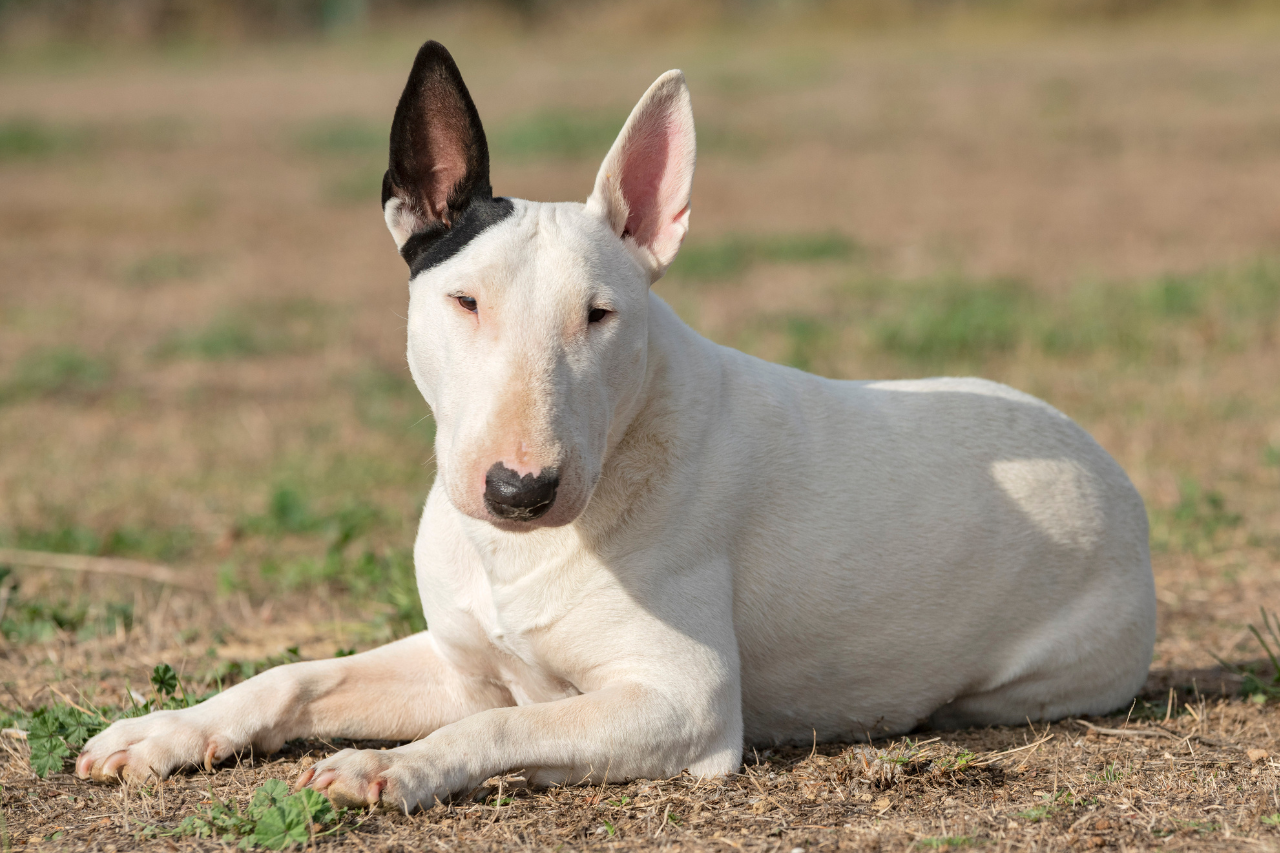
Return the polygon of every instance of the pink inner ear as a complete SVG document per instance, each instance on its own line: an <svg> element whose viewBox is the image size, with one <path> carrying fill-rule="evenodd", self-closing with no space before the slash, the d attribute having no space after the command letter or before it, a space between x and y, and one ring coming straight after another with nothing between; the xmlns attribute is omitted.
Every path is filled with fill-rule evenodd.
<svg viewBox="0 0 1280 853"><path fill-rule="evenodd" d="M640 245L651 246L665 225L663 213L665 208L677 202L664 196L672 194L670 188L664 193L664 181L670 168L671 136L678 130L669 119L634 136L627 146L621 173L621 190L628 207L628 216L623 235L631 235Z"/></svg>
<svg viewBox="0 0 1280 853"><path fill-rule="evenodd" d="M432 159L423 189L433 216L448 223L447 205L450 192L466 176L467 166L468 129L465 124L465 108L453 98L442 97L437 100L441 106L426 130L428 139L427 150L431 153Z"/></svg>

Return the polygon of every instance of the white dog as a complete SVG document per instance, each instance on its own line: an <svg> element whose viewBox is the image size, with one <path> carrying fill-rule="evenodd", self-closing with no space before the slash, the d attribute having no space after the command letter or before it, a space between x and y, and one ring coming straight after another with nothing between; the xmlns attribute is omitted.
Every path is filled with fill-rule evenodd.
<svg viewBox="0 0 1280 853"><path fill-rule="evenodd" d="M438 474L424 510L415 548L417 579L429 630L364 654L273 668L195 707L118 722L88 742L75 765L80 777L150 777L311 736L412 741L387 751L346 749L318 763L298 780L342 803L424 808L506 771L523 770L536 785L735 772L746 744L878 737L929 727L1011 724L1110 711L1128 703L1143 683L1153 651L1155 604L1143 503L1123 471L1083 430L1047 404L1004 386L974 379L867 382L830 381L713 345L690 329L649 289L673 261L687 231L695 144L690 98L681 72L664 73L640 100L605 159L587 203L542 204L492 196L483 127L455 64L443 46L430 41L420 50L394 118L383 197L386 222L411 270L407 353L412 375L436 417Z"/></svg>

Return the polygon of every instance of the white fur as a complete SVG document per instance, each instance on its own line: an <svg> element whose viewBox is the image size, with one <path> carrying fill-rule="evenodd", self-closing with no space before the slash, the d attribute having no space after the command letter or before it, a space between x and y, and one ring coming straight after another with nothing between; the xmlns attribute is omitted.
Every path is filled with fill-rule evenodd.
<svg viewBox="0 0 1280 853"><path fill-rule="evenodd" d="M388 751L345 750L321 762L300 779L342 803L378 803L410 811L514 769L541 783L734 772L744 744L877 737L932 726L1008 724L1109 711L1128 702L1144 681L1154 642L1154 595L1143 503L1121 469L1085 432L1049 405L1009 388L977 379L841 383L770 364L706 341L649 291L687 230L693 130L683 78L669 72L645 96L607 159L587 205L515 202L515 213L410 284L410 370L438 420L438 475L422 517L414 555L428 631L358 656L273 668L195 708L119 722L88 742L76 765L81 776L149 776L306 736L413 739ZM528 474L556 465L562 480L554 508L535 522L498 522L483 506L484 472L497 461ZM615 177L625 168L656 168L654 209L636 211ZM671 161L627 160L627 139L663 135ZM601 323L586 323L592 306L612 311ZM477 299L475 315L458 306L459 294ZM623 239L628 220L648 223Z"/></svg>

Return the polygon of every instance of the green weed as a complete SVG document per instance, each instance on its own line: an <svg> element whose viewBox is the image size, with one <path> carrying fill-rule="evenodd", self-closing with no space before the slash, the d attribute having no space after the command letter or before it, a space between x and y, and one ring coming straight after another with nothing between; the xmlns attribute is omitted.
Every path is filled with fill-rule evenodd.
<svg viewBox="0 0 1280 853"><path fill-rule="evenodd" d="M1018 813L1018 817L1033 823L1041 821L1054 813L1059 805L1074 805L1075 801L1068 790L1062 790L1054 794L1045 794L1042 798L1043 802L1039 805Z"/></svg>
<svg viewBox="0 0 1280 853"><path fill-rule="evenodd" d="M196 534L189 527L156 528L114 527L102 533L65 519L44 527L22 527L0 532L0 542L21 549L106 556L128 556L168 562L188 555L196 544Z"/></svg>
<svg viewBox="0 0 1280 853"><path fill-rule="evenodd" d="M875 340L881 350L913 360L932 361L979 358L994 352L1004 352L1013 349L1019 341L1027 297L1021 285L1014 282L995 282L974 287L954 284L917 301L898 316L882 319L875 332Z"/></svg>
<svg viewBox="0 0 1280 853"><path fill-rule="evenodd" d="M1099 773L1092 773L1088 775L1091 780L1112 783L1120 781L1126 774L1116 763L1106 765Z"/></svg>
<svg viewBox="0 0 1280 853"><path fill-rule="evenodd" d="M140 259L128 267L122 275L127 283L140 286L151 286L176 281L190 280L196 278L203 269L203 264L199 258L183 253L166 251L156 253Z"/></svg>
<svg viewBox="0 0 1280 853"><path fill-rule="evenodd" d="M65 153L75 153L85 150L93 140L93 136L86 130L48 124L32 117L19 116L0 120L0 161L37 159Z"/></svg>
<svg viewBox="0 0 1280 853"><path fill-rule="evenodd" d="M318 511L300 490L283 484L273 491L265 514L242 519L240 526L244 532L277 538L286 535L324 535L328 540L324 555L297 557L281 563L273 559L263 560L259 570L263 579L280 589L289 590L324 587L349 593L361 599L371 599L388 606L384 627L394 636L401 636L425 629L410 550L389 550L381 554L369 547L352 548L366 533L386 520L378 508L363 502L349 502L332 511Z"/></svg>
<svg viewBox="0 0 1280 853"><path fill-rule="evenodd" d="M375 204L379 199L384 174L386 170L385 164L375 163L355 166L334 177L327 178L322 192L326 199L341 204Z"/></svg>
<svg viewBox="0 0 1280 853"><path fill-rule="evenodd" d="M351 390L358 418L365 425L391 434L401 441L411 441L421 449L429 451L435 440L435 422L406 369L392 370L376 367L361 372L346 383Z"/></svg>
<svg viewBox="0 0 1280 853"><path fill-rule="evenodd" d="M821 360L833 349L836 341L835 331L831 324L823 320L809 317L791 317L786 319L785 332L789 347L784 363L802 370L813 371L817 369Z"/></svg>
<svg viewBox="0 0 1280 853"><path fill-rule="evenodd" d="M291 300L260 305L251 310L222 314L202 328L181 332L170 336L153 349L153 356L162 359L188 358L218 361L306 351L322 343L321 330L324 312L321 306L308 300Z"/></svg>
<svg viewBox="0 0 1280 853"><path fill-rule="evenodd" d="M1260 608L1261 630L1253 623L1247 627L1257 641L1271 665L1271 673L1264 675L1251 666L1243 666L1228 662L1218 658L1219 663L1228 670L1242 677L1241 693L1257 701L1265 701L1280 698L1280 622L1274 614L1269 614L1264 608Z"/></svg>
<svg viewBox="0 0 1280 853"><path fill-rule="evenodd" d="M764 236L731 235L715 242L697 243L684 247L671 267L670 275L687 280L711 281L730 278L743 272L756 263L795 264L848 260L860 255L861 249L852 241L836 232L811 235L804 234Z"/></svg>
<svg viewBox="0 0 1280 853"><path fill-rule="evenodd" d="M1260 817L1260 821L1264 824L1274 827L1280 827L1280 813Z"/></svg>
<svg viewBox="0 0 1280 853"><path fill-rule="evenodd" d="M64 397L85 395L100 390L111 377L111 367L105 360L88 355L75 346L65 345L29 351L20 358L10 379L0 384L0 403L35 397Z"/></svg>
<svg viewBox="0 0 1280 853"><path fill-rule="evenodd" d="M625 113L615 111L547 110L519 118L500 126L488 137L494 157L514 160L603 158L625 122Z"/></svg>
<svg viewBox="0 0 1280 853"><path fill-rule="evenodd" d="M1150 514L1151 526L1151 540L1153 548L1163 551L1174 550L1206 556L1217 548L1224 532L1237 528L1243 521L1241 514L1229 510L1222 494L1214 490L1204 490L1194 479L1184 478L1180 484L1180 501L1170 510L1152 510Z"/></svg>
<svg viewBox="0 0 1280 853"><path fill-rule="evenodd" d="M304 151L317 154L344 156L350 155L385 156L389 145L389 123L374 122L359 118L338 116L326 118L307 124L296 135L297 144Z"/></svg>
<svg viewBox="0 0 1280 853"><path fill-rule="evenodd" d="M1280 445L1272 445L1268 444L1263 450L1262 456L1264 464L1270 467L1280 467Z"/></svg>
<svg viewBox="0 0 1280 853"><path fill-rule="evenodd" d="M300 661L301 657L298 646L290 646L279 655L271 655L255 660L219 660L203 676L204 681L217 684L223 689L231 685L248 679L271 668Z"/></svg>
<svg viewBox="0 0 1280 853"><path fill-rule="evenodd" d="M118 627L131 631L133 623L133 603L94 600L86 597L76 602L56 601L47 598L26 599L19 597L20 585L12 578L9 566L0 566L0 597L3 601L0 611L0 635L10 642L20 644L48 642L62 633L70 633L81 639L115 633Z"/></svg>
<svg viewBox="0 0 1280 853"><path fill-rule="evenodd" d="M224 314L202 329L171 337L158 348L157 355L163 358L196 358L208 360L224 360L249 357L261 355L268 351L268 344L263 334L244 318Z"/></svg>
<svg viewBox="0 0 1280 853"><path fill-rule="evenodd" d="M307 788L290 795L287 784L279 780L269 780L254 790L250 804L242 811L234 801L225 801L211 794L212 805L199 814L187 816L172 830L149 825L141 834L147 838L162 838L185 837L207 839L243 849L260 848L275 850L304 846L316 839L334 835L342 830L346 810L335 810L323 794Z"/></svg>
<svg viewBox="0 0 1280 853"><path fill-rule="evenodd" d="M1033 823L1041 821L1052 813L1053 809L1050 804L1043 804L1018 813L1018 817Z"/></svg>

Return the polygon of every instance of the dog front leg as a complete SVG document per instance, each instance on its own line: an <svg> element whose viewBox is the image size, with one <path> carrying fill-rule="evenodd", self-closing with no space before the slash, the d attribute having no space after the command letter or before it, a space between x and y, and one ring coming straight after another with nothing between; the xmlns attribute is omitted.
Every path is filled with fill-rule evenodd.
<svg viewBox="0 0 1280 853"><path fill-rule="evenodd" d="M190 708L153 712L141 717L117 721L86 743L76 762L76 775L97 780L122 777L130 781L166 777L179 767L202 764L208 767L234 755L253 751L270 754L291 739L306 737L412 740L473 713L510 703L508 694L485 680L465 677L442 656L427 631L364 653L336 659L302 662L273 668Z"/></svg>
<svg viewBox="0 0 1280 853"><path fill-rule="evenodd" d="M635 778L669 778L687 769L697 775L721 775L734 772L741 762L742 726L739 689L735 678L697 696L635 684L620 684L572 698L525 706L492 709L444 727L423 740L390 750L343 750L306 771L297 784L325 792L337 805L381 805L410 812L479 786L489 777L518 769L527 773L532 784L547 784L619 781Z"/></svg>

